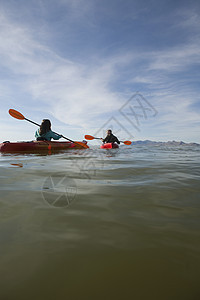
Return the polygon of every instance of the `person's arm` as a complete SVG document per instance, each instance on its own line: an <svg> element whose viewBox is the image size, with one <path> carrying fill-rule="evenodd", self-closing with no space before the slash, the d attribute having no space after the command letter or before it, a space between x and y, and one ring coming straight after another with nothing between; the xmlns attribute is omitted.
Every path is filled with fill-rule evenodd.
<svg viewBox="0 0 200 300"><path fill-rule="evenodd" d="M55 134L52 130L50 133L50 137L54 139L54 140L58 140L63 137L61 136L63 135L60 135L56 133Z"/></svg>
<svg viewBox="0 0 200 300"><path fill-rule="evenodd" d="M116 141L119 145L120 143L120 142L116 136Z"/></svg>
<svg viewBox="0 0 200 300"><path fill-rule="evenodd" d="M112 142L115 142L119 144L120 144L120 142L116 136L113 136L113 140L115 140Z"/></svg>
<svg viewBox="0 0 200 300"><path fill-rule="evenodd" d="M103 143L107 143L109 138L107 135L103 140Z"/></svg>

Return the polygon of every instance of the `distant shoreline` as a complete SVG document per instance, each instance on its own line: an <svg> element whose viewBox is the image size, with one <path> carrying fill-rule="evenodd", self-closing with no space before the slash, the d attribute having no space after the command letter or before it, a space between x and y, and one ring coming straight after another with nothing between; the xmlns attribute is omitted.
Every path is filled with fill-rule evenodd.
<svg viewBox="0 0 200 300"><path fill-rule="evenodd" d="M158 145L175 146L180 146L184 145L189 146L200 146L200 144L191 142L192 143L186 143L182 141L171 141L163 142L159 142L148 140L143 140L145 141L140 140L132 142L132 145Z"/></svg>

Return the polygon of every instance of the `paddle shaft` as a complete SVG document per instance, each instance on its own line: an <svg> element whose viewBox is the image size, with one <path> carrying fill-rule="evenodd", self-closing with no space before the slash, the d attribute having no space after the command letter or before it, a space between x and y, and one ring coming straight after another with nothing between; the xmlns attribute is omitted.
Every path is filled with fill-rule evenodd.
<svg viewBox="0 0 200 300"><path fill-rule="evenodd" d="M40 127L40 124L34 122L26 118L23 119L25 120Z"/></svg>
<svg viewBox="0 0 200 300"><path fill-rule="evenodd" d="M104 140L101 138L94 137L90 135L89 135L85 135L85 138L89 140L97 139ZM129 141L118 141L124 143L125 145L129 145L132 143Z"/></svg>
<svg viewBox="0 0 200 300"><path fill-rule="evenodd" d="M92 137L95 139L101 139L103 138ZM125 141L119 141L123 143Z"/></svg>

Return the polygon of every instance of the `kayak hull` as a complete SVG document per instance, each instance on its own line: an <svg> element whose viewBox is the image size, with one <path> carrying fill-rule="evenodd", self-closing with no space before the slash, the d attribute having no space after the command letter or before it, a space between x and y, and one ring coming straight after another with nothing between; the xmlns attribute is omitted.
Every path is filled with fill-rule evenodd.
<svg viewBox="0 0 200 300"><path fill-rule="evenodd" d="M112 143L107 143L103 144L99 147L102 149L114 149L119 148L118 144Z"/></svg>
<svg viewBox="0 0 200 300"><path fill-rule="evenodd" d="M4 142L0 144L0 152L5 153L48 153L61 151L71 149L84 149L84 147L80 144L76 144L72 142L68 142L48 141L29 141L27 142ZM85 142L84 143L86 146L86 148L89 148ZM81 142L77 142L75 143L80 143L84 144Z"/></svg>

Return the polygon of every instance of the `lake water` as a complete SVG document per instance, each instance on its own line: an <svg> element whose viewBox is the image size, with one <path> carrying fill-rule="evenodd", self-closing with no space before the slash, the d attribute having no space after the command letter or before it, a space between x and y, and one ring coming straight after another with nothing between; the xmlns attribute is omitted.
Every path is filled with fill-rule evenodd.
<svg viewBox="0 0 200 300"><path fill-rule="evenodd" d="M71 150L61 154L43 156L33 155L0 155L0 178L1 182L0 201L0 300L21 299L89 299L114 299L195 300L200 299L200 147L184 146L175 147L157 146L121 146L120 149L107 150L96 147L85 150Z"/></svg>

